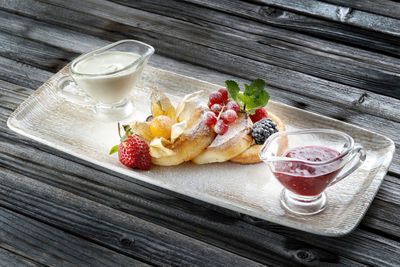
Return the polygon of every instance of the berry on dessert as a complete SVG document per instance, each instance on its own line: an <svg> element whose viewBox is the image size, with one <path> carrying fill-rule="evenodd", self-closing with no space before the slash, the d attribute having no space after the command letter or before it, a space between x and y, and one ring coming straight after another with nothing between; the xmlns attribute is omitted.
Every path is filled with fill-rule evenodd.
<svg viewBox="0 0 400 267"><path fill-rule="evenodd" d="M210 126L215 125L217 121L217 117L214 112L210 111L208 111L204 113L205 120L205 124L210 127Z"/></svg>
<svg viewBox="0 0 400 267"><path fill-rule="evenodd" d="M278 132L277 124L270 119L266 118L264 118L253 124L252 130L251 134L256 144L262 144L266 141L268 137L274 133Z"/></svg>
<svg viewBox="0 0 400 267"><path fill-rule="evenodd" d="M219 92L214 92L209 95L209 101L211 105L218 104L223 104L223 97L221 93Z"/></svg>
<svg viewBox="0 0 400 267"><path fill-rule="evenodd" d="M222 96L222 99L223 103L228 102L228 93L226 89L224 88L222 88L218 90L219 94L220 92Z"/></svg>
<svg viewBox="0 0 400 267"><path fill-rule="evenodd" d="M234 101L231 101L227 103L226 108L228 110L233 110L237 113L241 112L240 111L240 107L238 103Z"/></svg>
<svg viewBox="0 0 400 267"><path fill-rule="evenodd" d="M211 93L209 96L208 106L211 111L205 113L205 122L207 126L215 125L214 132L220 135L225 134L229 128L229 124L234 122L238 118L238 114L240 111L240 107L238 103L234 101L229 102L228 93L227 89L222 88L215 92ZM211 115L210 112L214 113L215 117Z"/></svg>
<svg viewBox="0 0 400 267"><path fill-rule="evenodd" d="M234 122L237 118L238 117L237 113L233 110L225 110L227 111L223 112L220 118L227 124Z"/></svg>
<svg viewBox="0 0 400 267"><path fill-rule="evenodd" d="M214 130L217 134L221 135L225 134L228 130L229 126L222 120L218 120L215 126L214 125Z"/></svg>
<svg viewBox="0 0 400 267"><path fill-rule="evenodd" d="M151 123L150 124L150 128L151 134L155 137L162 137L166 139L169 139L171 135L171 130L172 126L174 123L169 117L164 115L160 115L152 119Z"/></svg>
<svg viewBox="0 0 400 267"><path fill-rule="evenodd" d="M268 115L267 111L263 108L258 108L260 109L255 110L255 114L251 115L250 116L251 119L253 123L255 123L259 121L264 118L267 118L268 116Z"/></svg>
<svg viewBox="0 0 400 267"><path fill-rule="evenodd" d="M139 168L143 170L147 170L150 169L151 163L151 158L150 154L149 147L143 138L136 135L132 135L127 137L125 136L121 138L121 143L111 149L110 154L112 154L118 151L119 161L124 165L130 168Z"/></svg>
<svg viewBox="0 0 400 267"><path fill-rule="evenodd" d="M217 117L222 110L223 108L224 107L219 104L215 104L211 106L210 110L215 113L215 114Z"/></svg>

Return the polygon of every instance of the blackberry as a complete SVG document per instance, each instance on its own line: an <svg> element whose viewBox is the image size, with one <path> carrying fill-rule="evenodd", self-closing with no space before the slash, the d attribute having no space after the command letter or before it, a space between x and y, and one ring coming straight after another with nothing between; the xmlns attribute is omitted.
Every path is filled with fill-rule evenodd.
<svg viewBox="0 0 400 267"><path fill-rule="evenodd" d="M272 122L272 120L268 118L264 118L254 123L254 124L252 128L252 132L251 134L256 144L263 144L269 136L273 134L274 133L278 132L277 125L276 123Z"/></svg>

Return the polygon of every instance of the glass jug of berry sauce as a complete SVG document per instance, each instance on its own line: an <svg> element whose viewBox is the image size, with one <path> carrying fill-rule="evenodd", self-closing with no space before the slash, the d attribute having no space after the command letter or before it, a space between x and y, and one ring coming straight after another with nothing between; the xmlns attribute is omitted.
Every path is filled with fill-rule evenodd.
<svg viewBox="0 0 400 267"><path fill-rule="evenodd" d="M338 182L346 177L356 170L365 160L366 156L365 151L360 144L355 144L352 137L340 131L325 129L309 129L311 130L289 131L276 133L269 137L261 149L259 156L269 167L273 174L284 187L281 194L281 204L287 210L296 214L306 215L310 215L318 213L325 209L327 204L327 198L324 190L328 187Z"/></svg>

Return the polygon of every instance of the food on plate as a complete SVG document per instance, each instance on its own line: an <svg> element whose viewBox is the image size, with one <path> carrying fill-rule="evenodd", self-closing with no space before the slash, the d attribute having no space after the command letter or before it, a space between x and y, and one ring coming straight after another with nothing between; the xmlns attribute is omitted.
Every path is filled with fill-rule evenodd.
<svg viewBox="0 0 400 267"><path fill-rule="evenodd" d="M242 164L252 164L257 163L262 161L259 157L259 153L262 146L262 144L257 144L255 141L249 148L237 156L231 159L230 160L230 161ZM284 124L281 119L274 114L270 112L269 111L268 116L268 117L272 122L276 124L276 128L280 131L285 131L286 129ZM278 151L282 152L286 149L288 145L288 141L287 136L286 138L282 138L280 142L280 150ZM273 133L269 132L265 134L265 139L266 139Z"/></svg>
<svg viewBox="0 0 400 267"><path fill-rule="evenodd" d="M129 167L137 167L141 169L147 169L148 157L152 164L164 166L174 166L190 160L197 164L231 161L243 164L256 163L260 161L258 154L261 146L269 136L276 132L286 130L283 122L275 115L263 108L268 103L269 95L265 90L265 81L257 79L249 85L245 84L245 89L242 93L237 83L231 80L226 81L226 88L222 88L209 94L206 107L202 101L203 90L185 96L175 108L167 96L161 91L154 89L151 96L151 115L144 121L134 121L122 126L126 134L121 139L121 144L110 152L117 151L122 164ZM287 143L282 142L282 150L287 148ZM137 158L137 154L144 157L143 162ZM146 151L144 144L148 145ZM136 149L140 152L132 151Z"/></svg>
<svg viewBox="0 0 400 267"><path fill-rule="evenodd" d="M251 132L252 123L250 119L243 113L239 113L238 117L234 123L229 124L228 130L223 134L218 134L209 146L202 151L199 155L195 157L192 161L197 164L203 164L217 162L223 162L228 160L238 155L248 148L252 144L253 140L250 134Z"/></svg>
<svg viewBox="0 0 400 267"><path fill-rule="evenodd" d="M167 149L172 153L163 154L158 152L153 144L154 140L150 143L150 149L154 151L152 154L152 163L156 165L167 166L173 166L190 160L195 157L205 149L215 139L215 134L210 127L206 125L203 116L205 108L199 107L195 109L193 114L187 124L191 127L186 127L182 133L173 141L163 143L161 150Z"/></svg>
<svg viewBox="0 0 400 267"><path fill-rule="evenodd" d="M174 123L168 116L163 115L159 115L159 116L153 118L150 123L150 131L152 135L152 136L160 138L162 137L166 139L170 138L171 134L172 127Z"/></svg>
<svg viewBox="0 0 400 267"><path fill-rule="evenodd" d="M139 136L135 135L130 135L121 137L121 143L118 145L113 147L109 154L112 154L118 151L118 156L121 163L126 166L132 168L138 168L144 170L150 169L151 165L151 158L149 150L149 146L147 144L144 139Z"/></svg>

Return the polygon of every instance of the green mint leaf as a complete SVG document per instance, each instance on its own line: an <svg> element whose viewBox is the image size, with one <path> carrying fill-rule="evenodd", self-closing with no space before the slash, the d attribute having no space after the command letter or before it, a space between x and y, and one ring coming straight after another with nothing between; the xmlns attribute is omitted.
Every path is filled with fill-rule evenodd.
<svg viewBox="0 0 400 267"><path fill-rule="evenodd" d="M266 105L269 99L269 94L265 90L266 82L261 79L255 79L250 85L246 84L244 85L245 89L243 93L240 93L240 89L238 85L235 81L229 80L225 82L228 93L229 99L236 101L240 105L241 109L245 110L249 114L254 114L256 109L263 107Z"/></svg>
<svg viewBox="0 0 400 267"><path fill-rule="evenodd" d="M246 100L246 111L250 114L254 114L255 110L259 108L264 107L267 103L269 99L269 95L264 89L266 85L265 81L261 79L256 79L249 85L245 84L245 88L244 95L248 97Z"/></svg>
<svg viewBox="0 0 400 267"><path fill-rule="evenodd" d="M237 102L238 102L238 100L237 96L240 91L240 89L238 85L235 81L230 80L226 80L228 81L225 81L226 88L228 92L228 96L230 100L231 99Z"/></svg>
<svg viewBox="0 0 400 267"><path fill-rule="evenodd" d="M118 152L119 145L116 145L112 147L109 153L109 155L113 154L117 152Z"/></svg>
<svg viewBox="0 0 400 267"><path fill-rule="evenodd" d="M242 107L243 109L245 104L247 106L248 103L252 101L251 96L247 96L243 94L238 94L237 97L242 103L244 103L243 107Z"/></svg>

